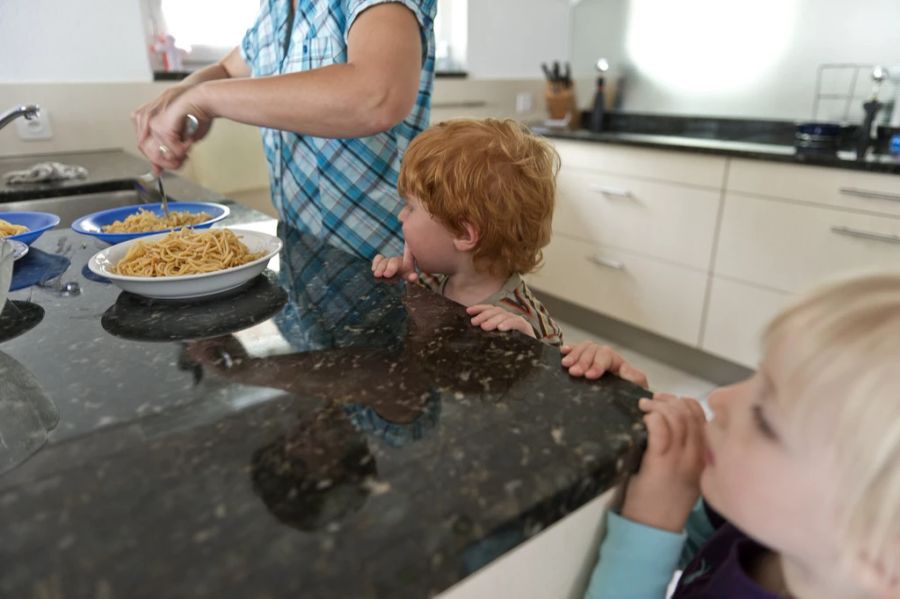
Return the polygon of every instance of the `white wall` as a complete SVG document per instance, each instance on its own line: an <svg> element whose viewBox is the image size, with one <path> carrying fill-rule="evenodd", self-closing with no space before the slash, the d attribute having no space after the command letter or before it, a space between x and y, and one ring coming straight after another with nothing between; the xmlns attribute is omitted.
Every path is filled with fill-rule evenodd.
<svg viewBox="0 0 900 599"><path fill-rule="evenodd" d="M564 61L569 58L570 0L468 0L468 37L467 70L472 78L503 79L543 78L540 68L541 62Z"/></svg>
<svg viewBox="0 0 900 599"><path fill-rule="evenodd" d="M0 83L41 82L101 82L148 81L152 80L138 0L0 0Z"/></svg>
<svg viewBox="0 0 900 599"><path fill-rule="evenodd" d="M152 75L147 54L139 0L0 0L0 68L0 82L104 82L151 81ZM498 79L541 78L540 63L569 57L569 0L468 0L468 70L473 78Z"/></svg>
<svg viewBox="0 0 900 599"><path fill-rule="evenodd" d="M585 0L573 12L573 47L580 73L587 63L582 57L609 54L629 71L622 109L637 112L796 119L811 119L817 68L821 63L875 63L900 66L900 2L894 0L735 0L725 3L718 0ZM823 103L818 119L840 119L845 109L841 100ZM826 91L845 93L850 86L847 77L834 77ZM856 99L848 120L859 121L862 99ZM858 83L856 94L869 94L872 87L870 79ZM890 100L894 86L886 83L880 99Z"/></svg>

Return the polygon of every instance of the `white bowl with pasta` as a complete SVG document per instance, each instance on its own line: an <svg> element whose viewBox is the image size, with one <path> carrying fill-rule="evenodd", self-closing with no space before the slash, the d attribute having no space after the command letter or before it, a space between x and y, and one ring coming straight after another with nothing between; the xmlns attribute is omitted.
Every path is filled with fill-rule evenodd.
<svg viewBox="0 0 900 599"><path fill-rule="evenodd" d="M283 243L278 237L252 230L216 228L195 232L199 234L219 234L230 230L244 246L249 254L258 254L245 263L208 272L175 275L139 276L117 272L117 267L136 244L144 244L144 248L162 241L172 233L151 235L114 245L95 254L88 262L88 267L94 274L106 278L125 291L155 299L186 300L214 295L238 288L260 274L266 267L270 259L280 252ZM196 252L199 259L203 259L203 253L199 248ZM142 248L135 248L136 252L141 252Z"/></svg>

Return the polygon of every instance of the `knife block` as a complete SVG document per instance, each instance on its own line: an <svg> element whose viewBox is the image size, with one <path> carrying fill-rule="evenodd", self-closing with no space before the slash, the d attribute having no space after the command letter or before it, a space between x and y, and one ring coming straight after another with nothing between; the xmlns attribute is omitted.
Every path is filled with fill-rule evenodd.
<svg viewBox="0 0 900 599"><path fill-rule="evenodd" d="M545 96L546 107L550 119L561 121L566 120L569 128L576 128L578 125L578 114L574 86L565 87L548 83L546 87Z"/></svg>

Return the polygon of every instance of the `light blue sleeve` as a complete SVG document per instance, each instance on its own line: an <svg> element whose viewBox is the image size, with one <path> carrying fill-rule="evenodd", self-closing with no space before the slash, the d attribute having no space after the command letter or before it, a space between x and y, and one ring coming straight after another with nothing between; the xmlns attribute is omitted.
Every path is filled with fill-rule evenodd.
<svg viewBox="0 0 900 599"><path fill-rule="evenodd" d="M633 522L613 512L607 512L606 535L600 548L598 561L585 594L585 599L664 599L674 572L688 562L714 531L702 507L702 503L698 502L688 519L685 532L675 533Z"/></svg>

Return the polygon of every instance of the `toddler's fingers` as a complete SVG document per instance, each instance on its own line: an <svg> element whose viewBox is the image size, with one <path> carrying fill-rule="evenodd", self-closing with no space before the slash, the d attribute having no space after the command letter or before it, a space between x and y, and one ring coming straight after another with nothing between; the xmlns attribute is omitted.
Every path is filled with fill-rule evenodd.
<svg viewBox="0 0 900 599"><path fill-rule="evenodd" d="M386 261L386 265L384 269L384 274L385 278L390 278L397 274L399 267L399 261L396 257L392 257Z"/></svg>
<svg viewBox="0 0 900 599"><path fill-rule="evenodd" d="M698 400L691 398L685 398L686 401L694 417L701 425L705 425L707 418L702 406Z"/></svg>
<svg viewBox="0 0 900 599"><path fill-rule="evenodd" d="M487 331L491 331L496 329L500 323L507 319L507 314L503 313L495 314L490 317L482 321L480 325L482 329Z"/></svg>
<svg viewBox="0 0 900 599"><path fill-rule="evenodd" d="M646 454L661 455L668 451L671 441L671 435L665 418L660 414L656 412L652 412L645 415L643 420L647 429L648 438Z"/></svg>
<svg viewBox="0 0 900 599"><path fill-rule="evenodd" d="M623 364L619 371L619 376L628 381L636 384L646 389L649 385L646 375L641 371L627 364Z"/></svg>
<svg viewBox="0 0 900 599"><path fill-rule="evenodd" d="M679 448L684 446L688 436L687 432L689 417L687 408L679 402L658 402L654 407L653 412L658 413L664 417L670 432L670 446Z"/></svg>
<svg viewBox="0 0 900 599"><path fill-rule="evenodd" d="M577 363L581 355L590 345L588 342L583 342L572 347L562 361L562 364L567 367Z"/></svg>
<svg viewBox="0 0 900 599"><path fill-rule="evenodd" d="M577 366L583 371L586 378L593 379L601 377L607 370L610 364L607 353L603 351L603 349L596 346L591 346L588 350L583 353L578 362Z"/></svg>
<svg viewBox="0 0 900 599"><path fill-rule="evenodd" d="M499 309L493 306L486 306L482 309L474 313L475 314L471 321L473 325L479 325L498 314Z"/></svg>

